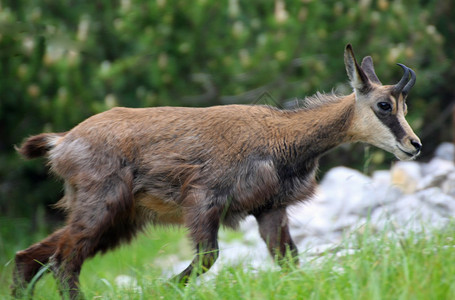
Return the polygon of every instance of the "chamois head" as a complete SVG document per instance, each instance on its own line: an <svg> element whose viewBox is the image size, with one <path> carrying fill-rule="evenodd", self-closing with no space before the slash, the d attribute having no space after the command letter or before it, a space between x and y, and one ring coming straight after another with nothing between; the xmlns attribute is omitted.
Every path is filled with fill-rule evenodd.
<svg viewBox="0 0 455 300"><path fill-rule="evenodd" d="M403 77L396 85L382 85L380 81L375 73L372 58L368 56L364 58L360 66L356 60L350 43L346 47L344 56L346 69L352 86L354 90L355 100L355 115L351 133L353 140L364 142L371 144L392 153L400 160L407 160L412 159L419 155L422 146L420 140L413 131L405 119L407 112L407 107L405 101L410 90L415 83L416 76L413 70L401 64L397 64L404 69ZM411 78L409 81L409 74Z"/></svg>

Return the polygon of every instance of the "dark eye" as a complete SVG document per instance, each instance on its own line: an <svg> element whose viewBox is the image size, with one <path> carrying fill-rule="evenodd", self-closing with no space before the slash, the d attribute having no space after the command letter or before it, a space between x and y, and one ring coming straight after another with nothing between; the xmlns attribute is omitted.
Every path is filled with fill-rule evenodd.
<svg viewBox="0 0 455 300"><path fill-rule="evenodd" d="M385 102L380 102L377 104L378 108L379 108L384 111L390 111L392 110L392 106L389 103Z"/></svg>

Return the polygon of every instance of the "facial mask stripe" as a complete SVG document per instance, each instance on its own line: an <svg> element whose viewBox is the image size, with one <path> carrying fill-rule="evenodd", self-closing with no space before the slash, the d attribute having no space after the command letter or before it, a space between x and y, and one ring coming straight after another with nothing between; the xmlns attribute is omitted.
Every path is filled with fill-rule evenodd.
<svg viewBox="0 0 455 300"><path fill-rule="evenodd" d="M384 117L375 112L375 113L378 118L384 125L388 127L395 137L397 141L401 141L406 134L405 130L404 130L399 121L398 117L395 115L391 115Z"/></svg>

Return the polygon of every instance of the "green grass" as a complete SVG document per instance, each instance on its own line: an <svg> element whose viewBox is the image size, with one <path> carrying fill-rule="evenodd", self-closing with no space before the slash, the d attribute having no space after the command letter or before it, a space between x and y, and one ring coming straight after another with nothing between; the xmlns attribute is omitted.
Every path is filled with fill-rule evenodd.
<svg viewBox="0 0 455 300"><path fill-rule="evenodd" d="M356 248L350 255L340 256L333 252L327 252L316 258L308 257L302 248L302 259L310 261L298 267L283 271L276 268L265 270L257 270L239 265L225 267L214 279L202 276L202 280L191 280L187 288L179 288L168 282L162 271L171 271L173 256L182 259L191 259L190 243L185 238L185 231L173 229L149 229L145 235L141 235L133 244L87 261L80 277L86 299L288 299L452 299L455 294L455 224L443 230L434 230L425 234L415 234L401 239L388 237L387 232L379 233L368 230L348 238L340 247ZM54 279L47 274L36 286L35 299L59 299ZM0 282L0 299L8 299L8 285L10 285L12 265L7 263L8 258L1 257ZM115 278L121 274L130 276L136 279L142 292L118 288L115 283ZM229 232L222 235L235 239L239 235Z"/></svg>

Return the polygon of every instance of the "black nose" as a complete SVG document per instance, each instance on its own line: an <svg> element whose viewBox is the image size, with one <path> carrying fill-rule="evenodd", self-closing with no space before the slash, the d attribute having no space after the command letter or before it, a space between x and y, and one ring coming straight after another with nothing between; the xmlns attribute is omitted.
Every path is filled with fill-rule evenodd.
<svg viewBox="0 0 455 300"><path fill-rule="evenodd" d="M411 144L415 147L418 152L421 150L422 146L422 144L419 144L421 143L415 140L411 140Z"/></svg>

